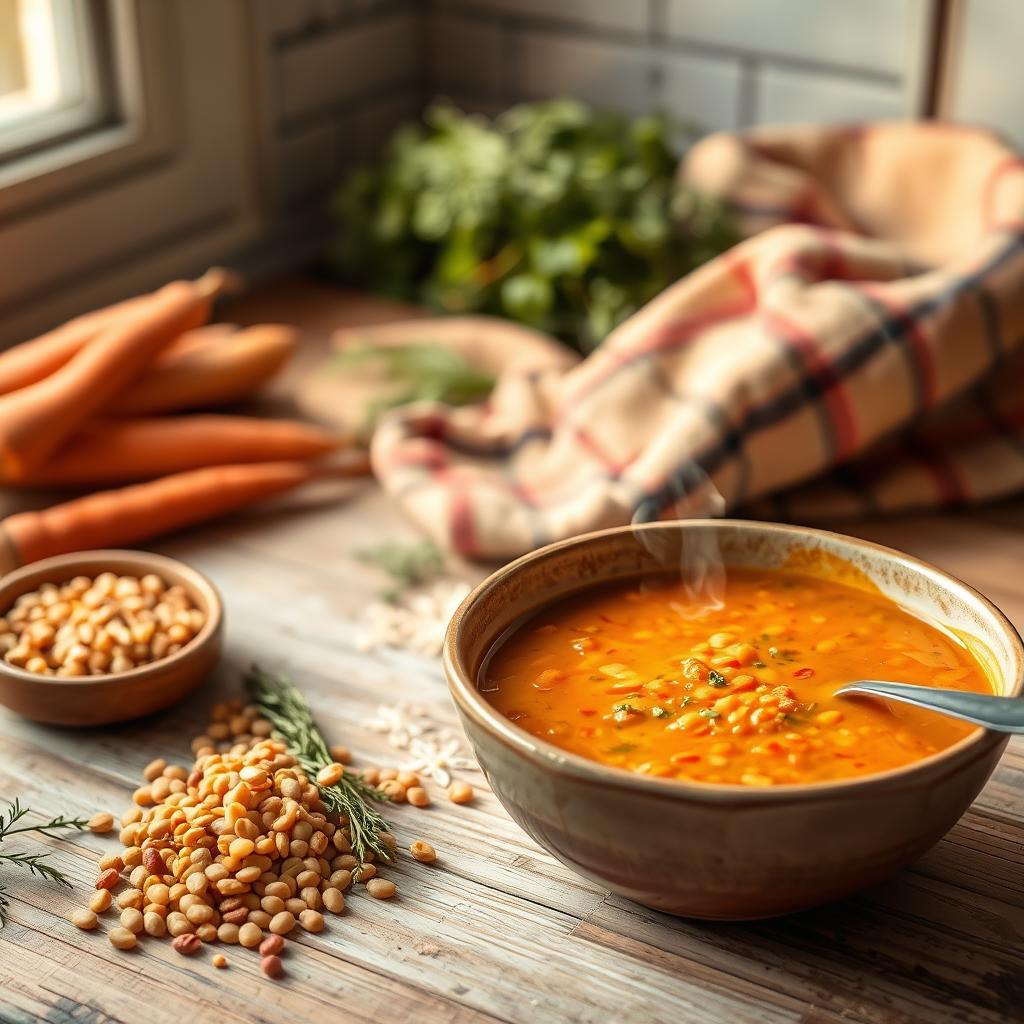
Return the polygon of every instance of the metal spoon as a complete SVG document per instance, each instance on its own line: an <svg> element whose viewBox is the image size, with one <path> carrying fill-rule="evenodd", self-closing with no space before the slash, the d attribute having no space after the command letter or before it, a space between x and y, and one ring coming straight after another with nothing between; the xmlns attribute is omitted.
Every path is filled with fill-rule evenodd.
<svg viewBox="0 0 1024 1024"><path fill-rule="evenodd" d="M835 696L868 695L887 698L962 719L998 732L1024 734L1024 699L1004 697L876 680L859 680L835 690Z"/></svg>

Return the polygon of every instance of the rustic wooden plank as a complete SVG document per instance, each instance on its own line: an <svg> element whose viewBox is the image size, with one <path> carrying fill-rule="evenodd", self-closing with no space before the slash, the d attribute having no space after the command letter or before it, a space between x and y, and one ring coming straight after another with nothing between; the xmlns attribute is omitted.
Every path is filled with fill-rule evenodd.
<svg viewBox="0 0 1024 1024"><path fill-rule="evenodd" d="M144 941L134 954L117 953L101 935L80 934L64 918L91 887L97 859L114 841L86 834L62 843L42 840L76 884L73 895L5 870L14 901L12 925L0 935L0 1023L206 1020L238 1021L409 1021L623 1022L933 1024L1016 1020L1024 1003L1024 901L1018 881L1024 848L1024 739L1015 739L978 801L946 838L909 870L854 899L779 921L730 925L677 920L620 900L557 863L512 823L479 776L475 803L459 808L442 798L424 812L406 806L388 809L401 842L422 836L439 850L437 866L405 864L389 872L401 887L398 900L382 904L357 891L346 914L319 936L300 936L288 957L286 982L263 980L252 954L229 948L229 970L177 956L168 942ZM361 651L363 608L386 580L354 557L357 548L416 535L375 487L361 483L311 490L207 529L173 537L159 547L205 570L223 590L228 609L226 662L206 687L168 713L124 726L80 731L39 727L0 710L0 794L21 796L40 812L121 810L147 761L158 754L188 764L188 738L203 726L208 704L236 691L240 672L252 659L291 673L309 697L325 735L350 746L361 763L396 764L403 755L360 724L381 704L411 698L453 728L457 721L438 664L400 651ZM844 528L931 560L991 595L1019 626L1024 624L1024 575L1011 569L1024 555L1024 504L1009 504L969 514L912 516ZM231 311L231 320L302 320L312 340L294 373L316 366L334 326L409 313L310 282L271 287ZM268 406L288 410L293 373ZM452 564L468 581L481 578L483 567Z"/></svg>

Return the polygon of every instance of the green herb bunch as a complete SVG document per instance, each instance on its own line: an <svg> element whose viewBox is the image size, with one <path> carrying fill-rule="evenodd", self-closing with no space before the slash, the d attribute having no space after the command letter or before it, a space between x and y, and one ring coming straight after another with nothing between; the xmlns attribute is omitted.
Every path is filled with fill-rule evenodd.
<svg viewBox="0 0 1024 1024"><path fill-rule="evenodd" d="M517 106L492 120L443 105L431 107L422 123L396 132L381 162L352 176L337 195L334 209L341 226L332 252L335 269L344 279L399 298L422 302L449 313L480 312L504 316L548 332L585 352L599 343L616 325L679 277L731 246L738 237L722 205L678 183L675 129L664 117L632 118L592 110L577 101L565 99Z"/></svg>
<svg viewBox="0 0 1024 1024"><path fill-rule="evenodd" d="M86 819L68 818L62 815L39 824L28 824L23 822L30 812L16 799L8 805L6 812L0 810L0 843L16 834L36 833L56 839L64 837L52 834L56 829L72 829L80 831L88 825ZM71 883L65 874L48 862L49 854L0 852L0 864L4 863L25 868L34 875L71 888ZM0 927L6 924L9 905L6 888L0 883Z"/></svg>

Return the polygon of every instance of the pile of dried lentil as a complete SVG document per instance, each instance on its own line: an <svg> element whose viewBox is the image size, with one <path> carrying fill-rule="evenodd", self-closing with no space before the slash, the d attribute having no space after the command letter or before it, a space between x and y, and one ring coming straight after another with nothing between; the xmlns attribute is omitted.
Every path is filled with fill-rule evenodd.
<svg viewBox="0 0 1024 1024"><path fill-rule="evenodd" d="M114 901L114 890L128 881L116 897L121 923L107 934L114 947L127 950L136 946L139 935L172 936L174 948L184 956L199 952L204 944L221 943L260 949L264 974L275 978L281 975L284 938L297 927L312 933L324 929L323 909L339 915L345 908L345 891L358 880L372 897L385 900L396 894L396 884L378 875L372 856L362 864L353 856L347 820L329 820L315 783L306 776L282 742L271 737L272 725L239 701L216 706L206 732L192 742L196 762L191 771L156 759L144 769L146 784L134 792L134 806L121 817L121 854L104 856L89 909L76 911L71 919L78 927L92 930ZM430 799L416 774L369 768L361 774L394 797L424 807ZM334 747L330 754L338 760L318 773L320 784L328 785L346 771L347 749ZM437 855L431 845L419 839L410 845L410 853L418 862L433 863ZM99 813L89 824L96 833L113 830L113 815ZM397 842L389 833L380 836L393 851ZM228 966L222 953L212 959L217 967ZM458 803L473 796L460 789Z"/></svg>

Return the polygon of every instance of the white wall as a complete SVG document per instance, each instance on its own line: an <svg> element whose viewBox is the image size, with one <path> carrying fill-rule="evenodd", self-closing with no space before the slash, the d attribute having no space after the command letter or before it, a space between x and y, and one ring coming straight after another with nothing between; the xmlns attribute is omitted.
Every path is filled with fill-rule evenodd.
<svg viewBox="0 0 1024 1024"><path fill-rule="evenodd" d="M955 0L945 54L946 73L939 114L945 117L982 124L1002 134L1018 147L1024 147L1024 79L1020 67L1024 37L1024 3L1019 0Z"/></svg>
<svg viewBox="0 0 1024 1024"><path fill-rule="evenodd" d="M711 129L731 129L769 121L840 120L914 116L922 112L929 70L934 0L560 0L436 0L432 25L432 62L435 87L462 103L490 111L518 100L563 93L633 112L661 108Z"/></svg>

